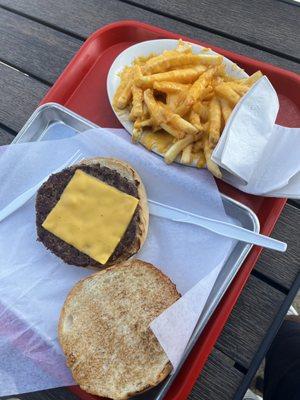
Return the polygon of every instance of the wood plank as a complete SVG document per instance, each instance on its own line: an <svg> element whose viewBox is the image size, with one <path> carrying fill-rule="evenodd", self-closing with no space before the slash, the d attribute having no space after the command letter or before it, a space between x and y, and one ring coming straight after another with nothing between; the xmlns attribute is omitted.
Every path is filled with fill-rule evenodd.
<svg viewBox="0 0 300 400"><path fill-rule="evenodd" d="M201 374L188 398L190 400L220 400L231 399L236 391L242 380L244 375L234 367L234 362L228 357L215 348L209 357L209 358ZM56 389L48 390L25 394L19 395L16 397L21 400L78 400L79 398L73 394L66 388L58 388ZM11 397L1 397L1 400L7 400Z"/></svg>
<svg viewBox="0 0 300 400"><path fill-rule="evenodd" d="M2 9L0 13L0 59L5 62L32 75L36 76L49 83L53 83L69 61L82 44L82 41L16 14Z"/></svg>
<svg viewBox="0 0 300 400"><path fill-rule="evenodd" d="M236 0L224 0L217 3L213 0L190 0L188 3L184 0L175 0L167 2L163 0L153 0L150 4L148 0L134 0L133 3L145 6L182 20L191 22L198 26L218 33L225 34L229 37L244 41L249 44L253 44L261 48L300 60L300 32L299 28L300 12L300 8L282 2L270 0L254 0L247 2Z"/></svg>
<svg viewBox="0 0 300 400"><path fill-rule="evenodd" d="M244 376L244 375L235 368L232 360L216 349L214 349L209 357L201 374L188 398L190 400L227 400L232 399Z"/></svg>
<svg viewBox="0 0 300 400"><path fill-rule="evenodd" d="M288 200L289 203L298 208L300 208L300 199L292 199Z"/></svg>
<svg viewBox="0 0 300 400"><path fill-rule="evenodd" d="M251 275L232 312L216 344L216 348L218 349L244 367L248 368L254 355L257 351L277 312L284 300L285 296L283 293L257 278Z"/></svg>
<svg viewBox="0 0 300 400"><path fill-rule="evenodd" d="M118 20L133 19L156 25L162 28L188 36L192 38L201 40L216 46L232 51L294 71L299 73L299 65L289 60L244 44L235 41L199 28L161 16L154 12L150 12L131 5L114 0L107 1L103 0L61 0L58 2L55 0L32 0L27 2L22 0L0 0L0 4L4 6L45 23L49 24L58 29L69 32L80 37L85 38L94 31L107 24ZM171 5L175 2L169 2L165 4ZM212 9L217 8L213 5ZM198 5L195 10L199 9ZM285 37L283 41L287 41Z"/></svg>
<svg viewBox="0 0 300 400"><path fill-rule="evenodd" d="M17 395L18 396L1 397L1 400L6 400L11 399L18 400L16 399L27 400L79 400L79 398L65 388L57 388L55 389L42 391Z"/></svg>
<svg viewBox="0 0 300 400"><path fill-rule="evenodd" d="M282 213L279 219L272 236L273 237L287 242L288 245L286 253L280 253L268 250L264 250L257 264L255 269L264 275L283 286L286 288L290 288L296 277L300 272L300 210L292 205L287 204Z"/></svg>
<svg viewBox="0 0 300 400"><path fill-rule="evenodd" d="M14 135L12 134L4 128L2 127L0 127L0 146L3 145L9 144L14 139Z"/></svg>
<svg viewBox="0 0 300 400"><path fill-rule="evenodd" d="M0 108L0 121L6 126L17 133L37 106L39 102L48 90L48 86L0 62L0 89L1 93Z"/></svg>

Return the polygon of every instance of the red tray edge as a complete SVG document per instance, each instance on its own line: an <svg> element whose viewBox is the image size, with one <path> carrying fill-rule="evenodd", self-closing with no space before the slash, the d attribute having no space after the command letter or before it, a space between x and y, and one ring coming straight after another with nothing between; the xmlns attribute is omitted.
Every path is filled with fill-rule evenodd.
<svg viewBox="0 0 300 400"><path fill-rule="evenodd" d="M200 357L194 357L190 359L193 354L192 352L183 367L183 368L189 363L188 375L186 379L189 383L175 388L176 379L166 396L166 399L171 399L170 392L175 390L173 400L181 400L187 397L200 373L231 312L253 269L262 249L256 246L254 246L227 291L220 304L208 323L203 334L196 345L202 348L205 348ZM111 23L95 31L85 42L71 60L52 87L47 93L39 104L55 101L58 94L66 76L68 75L80 57L84 47L104 33L110 30L126 26L130 27L135 26L172 38L177 39L180 37L184 40L199 44L199 41L142 22L131 20L123 20L125 21ZM201 41L201 45L207 46L229 58L234 54L237 62L246 63L256 68L270 68L275 71L300 83L300 77L295 73L270 64L228 51ZM274 218L265 227L264 234L270 234L274 227L286 202L286 199L275 199L277 200L273 207ZM77 386L70 386L70 390L85 400L97 398L83 391ZM204 334L210 330L210 334ZM222 313L219 312L222 307Z"/></svg>
<svg viewBox="0 0 300 400"><path fill-rule="evenodd" d="M126 26L130 27L137 26L146 30L161 34L163 36L167 36L176 39L182 38L182 39L193 43L197 43L210 48L217 52L219 52L229 58L234 54L235 58L240 62L253 66L257 69L271 68L272 70L298 82L300 85L300 76L294 72L266 63L262 61L247 57L248 56L241 55L208 43L204 42L181 35L143 22L132 20L122 20L124 21L110 23L97 30L91 34L76 53L60 75L56 81L43 98L40 103L40 105L52 101L50 98L57 95L59 88L68 74L70 72L80 56L83 47L86 46L95 39L108 31L120 28Z"/></svg>

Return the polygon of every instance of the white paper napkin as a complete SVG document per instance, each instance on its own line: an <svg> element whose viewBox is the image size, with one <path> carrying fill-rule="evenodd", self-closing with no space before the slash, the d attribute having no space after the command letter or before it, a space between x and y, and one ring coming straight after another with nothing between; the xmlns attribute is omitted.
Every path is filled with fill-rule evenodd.
<svg viewBox="0 0 300 400"><path fill-rule="evenodd" d="M65 361L57 341L57 324L60 310L68 292L75 283L93 271L67 265L44 248L42 244L36 241L34 198L23 207L0 223L0 319L5 322L1 327L0 352L7 355L0 358L0 396L72 384L72 379L65 365ZM112 132L99 128L68 139L18 144L7 147L0 157L0 209L29 187L54 170L80 148L84 157L99 156L112 156L130 162L140 174L145 184L149 198L213 218L227 220L220 195L212 177L207 171L176 165L166 166L162 159L139 146L133 146L127 133L121 130ZM137 257L153 263L171 278L183 296L177 303L150 324L174 366L178 365L186 345L197 322L216 279L232 245L232 241L200 228L151 216L147 241ZM9 358L9 351L13 352Z"/></svg>
<svg viewBox="0 0 300 400"><path fill-rule="evenodd" d="M219 142L213 153L212 158L223 170L224 180L241 190L247 193L266 196L300 198L300 128L289 128L274 124L276 119L279 108L279 102L276 92L267 77L263 76L241 100L235 108L226 125Z"/></svg>

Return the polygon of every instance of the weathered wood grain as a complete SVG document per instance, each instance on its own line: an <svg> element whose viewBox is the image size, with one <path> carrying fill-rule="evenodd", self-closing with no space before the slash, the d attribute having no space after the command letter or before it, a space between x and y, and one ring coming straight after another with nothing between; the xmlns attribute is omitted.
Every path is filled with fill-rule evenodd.
<svg viewBox="0 0 300 400"><path fill-rule="evenodd" d="M93 32L103 26L111 22L128 19L133 19L156 25L162 28L188 36L192 38L201 40L216 46L232 51L294 71L299 72L299 64L282 57L275 55L224 37L220 34L215 34L203 29L197 28L188 24L188 18L186 23L179 22L125 3L114 0L61 0L58 2L55 0L33 0L29 1L17 0L0 0L0 4L7 7L51 25L57 28L71 33L80 37L85 38ZM197 6L190 13L193 18L203 18L201 7ZM165 4L171 7L176 3L173 1ZM286 37L282 38L283 43L288 41ZM188 7L191 11L190 2ZM215 4L212 8L216 8Z"/></svg>
<svg viewBox="0 0 300 400"><path fill-rule="evenodd" d="M17 396L1 397L1 400L15 399L26 400L79 400L79 398L73 394L68 390L65 388L57 388L55 389L42 391L24 394L18 395Z"/></svg>
<svg viewBox="0 0 300 400"><path fill-rule="evenodd" d="M55 30L8 11L1 9L0 16L0 60L12 65L49 83L53 83L69 61L82 44L82 41L74 38Z"/></svg>
<svg viewBox="0 0 300 400"><path fill-rule="evenodd" d="M13 140L14 136L4 128L0 127L0 145L4 145L8 144Z"/></svg>
<svg viewBox="0 0 300 400"><path fill-rule="evenodd" d="M17 133L37 106L39 102L48 90L48 86L16 70L11 68L0 62L0 122Z"/></svg>
<svg viewBox="0 0 300 400"><path fill-rule="evenodd" d="M232 38L250 43L273 52L277 52L287 56L292 57L300 61L300 32L299 28L300 8L279 1L267 0L262 1L258 0L247 1L231 0L225 0L218 2L211 0L190 0L188 3L184 0L175 0L168 2L161 0L154 0L150 2L147 0L134 0L133 3L146 6L174 17L196 24L196 25L217 33L225 34Z"/></svg>
<svg viewBox="0 0 300 400"><path fill-rule="evenodd" d="M254 276L250 277L233 310L223 330L221 335L216 344L216 348L246 368L248 368L261 343L285 297L283 293L272 287Z"/></svg>
<svg viewBox="0 0 300 400"><path fill-rule="evenodd" d="M300 208L300 200L298 199L290 199L289 202L290 203L296 207Z"/></svg>
<svg viewBox="0 0 300 400"><path fill-rule="evenodd" d="M252 275L218 342L189 398L193 400L230 400L244 376L234 366L235 361L247 367L251 361L284 298L283 294ZM107 1L87 0L63 0L59 2L52 0L32 0L28 3L21 0L0 0L0 3L53 25L61 30L67 30L84 39L93 31L109 22L121 19L139 19L216 45L299 72L299 65L284 58L209 32L210 22L206 22L203 30L130 5L113 0ZM1 9L0 14L0 59L48 82L53 82L61 70L78 47L81 41L58 31ZM11 129L17 132L32 112L49 87L0 63L0 120ZM278 253L264 252L256 270L287 288L290 287L299 269L299 215L294 207L289 206L285 209L273 235L289 242L288 253L279 256ZM77 400L75 396L65 389L52 390L16 396L25 400ZM235 36L235 26L230 26L230 21L239 21L239 27L247 27L249 22L240 21L240 15L235 8L232 13L226 12L225 27L220 19L224 15L218 14L220 29L228 35ZM190 4L196 6L188 19L193 22L204 14L201 5L209 5L212 11L217 6L208 1L197 2L193 0ZM297 33L293 32L293 38L282 38L281 51L276 47L269 49L290 54L290 40L294 41ZM257 46L268 46L267 42L261 42L257 39L261 34L261 29L253 30L253 43ZM0 127L0 143L11 140L10 133ZM282 31L280 25L278 31L273 32L275 46ZM173 6L177 4L183 5L183 0L167 4L173 13ZM242 11L247 13L250 6L244 3ZM152 0L151 7L157 2L162 3L158 0ZM212 23L211 29L218 30ZM260 24L260 17L254 26ZM234 0L232 8L238 4ZM270 8L270 1L265 2ZM249 40L239 36L241 40Z"/></svg>
<svg viewBox="0 0 300 400"><path fill-rule="evenodd" d="M190 400L228 400L232 398L242 380L244 375L234 367L234 362L228 357L215 348L209 357L201 375L194 387L188 398ZM56 389L43 391L20 395L17 396L18 399L23 400L78 400L78 397L73 394L66 388L60 388ZM11 397L1 397L1 400L7 400Z"/></svg>
<svg viewBox="0 0 300 400"><path fill-rule="evenodd" d="M288 204L283 211L272 235L275 238L286 241L288 245L286 253L279 253L268 250L264 250L255 268L259 272L286 288L290 288L296 277L300 272L300 212L298 208Z"/></svg>
<svg viewBox="0 0 300 400"><path fill-rule="evenodd" d="M201 374L188 398L190 400L228 400L232 399L243 378L243 374L236 369L233 364L233 361L215 348L209 357Z"/></svg>

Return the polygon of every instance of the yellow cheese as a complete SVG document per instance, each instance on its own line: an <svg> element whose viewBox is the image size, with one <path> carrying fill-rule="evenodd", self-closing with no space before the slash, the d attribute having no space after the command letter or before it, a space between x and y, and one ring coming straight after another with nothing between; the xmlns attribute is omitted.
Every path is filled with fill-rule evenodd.
<svg viewBox="0 0 300 400"><path fill-rule="evenodd" d="M119 190L86 173L81 170L77 169L74 175L64 190L60 199L47 217L42 225L48 231L102 264L105 264L116 248L127 228L132 218L139 201L138 199Z"/></svg>

